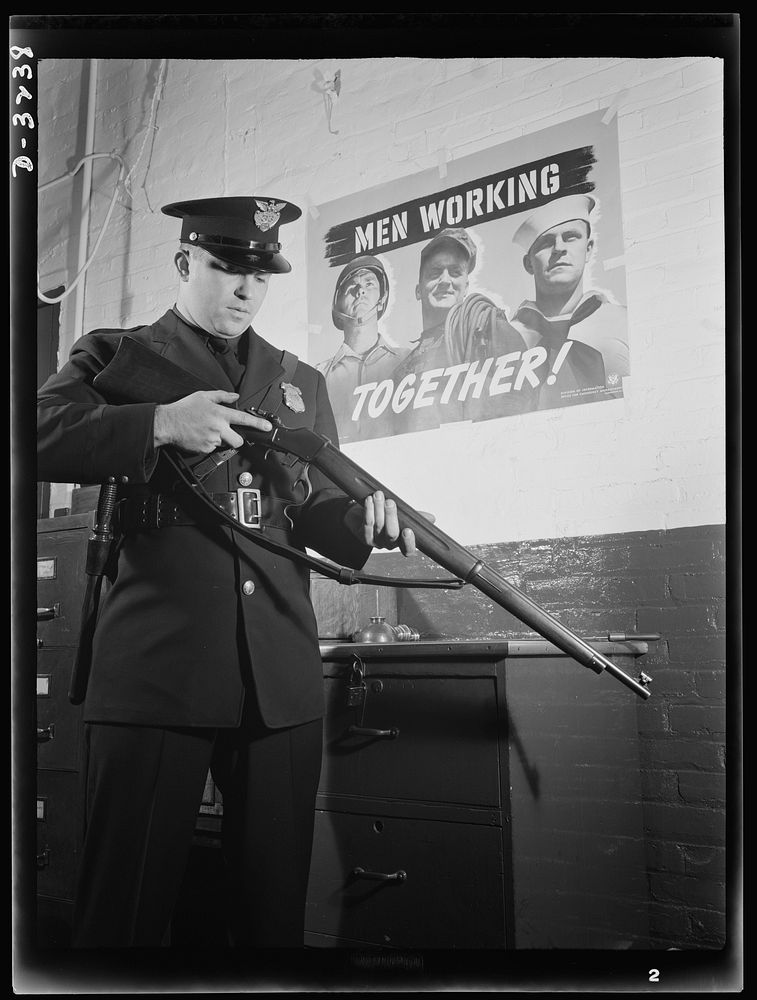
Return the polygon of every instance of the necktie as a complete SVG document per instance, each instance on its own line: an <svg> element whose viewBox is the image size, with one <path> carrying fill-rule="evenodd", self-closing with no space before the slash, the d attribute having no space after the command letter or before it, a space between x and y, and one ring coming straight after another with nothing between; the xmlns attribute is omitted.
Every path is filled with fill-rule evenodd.
<svg viewBox="0 0 757 1000"><path fill-rule="evenodd" d="M240 385L246 368L239 362L236 352L230 341L224 338L217 338L211 337L208 342L211 349L219 362L226 372L235 389Z"/></svg>

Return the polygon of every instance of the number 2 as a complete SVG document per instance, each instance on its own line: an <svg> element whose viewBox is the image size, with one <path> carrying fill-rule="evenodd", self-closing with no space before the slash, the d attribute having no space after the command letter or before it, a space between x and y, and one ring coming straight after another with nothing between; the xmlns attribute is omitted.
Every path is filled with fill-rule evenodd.
<svg viewBox="0 0 757 1000"><path fill-rule="evenodd" d="M649 982L659 982L659 978L660 974L658 969L649 969Z"/></svg>

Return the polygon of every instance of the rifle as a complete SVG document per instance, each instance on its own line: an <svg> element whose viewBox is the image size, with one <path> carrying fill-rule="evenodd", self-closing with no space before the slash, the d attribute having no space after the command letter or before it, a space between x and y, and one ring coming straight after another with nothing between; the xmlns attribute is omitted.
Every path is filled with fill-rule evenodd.
<svg viewBox="0 0 757 1000"><path fill-rule="evenodd" d="M335 447L325 436L305 428L287 428L275 415L257 413L272 423L273 430L266 432L243 428L246 445L257 445L294 456L306 465L312 464L356 502L363 503L370 494L381 491L396 503L400 527L414 530L418 549L438 564L474 586L497 604L514 615L577 662L599 674L605 670L644 700L652 694L647 687L651 679L641 672L638 682L493 569L445 533ZM213 388L126 335L121 340L113 359L94 379L94 386L108 401L170 403L192 392ZM228 448L214 454L213 461L217 466L237 452Z"/></svg>

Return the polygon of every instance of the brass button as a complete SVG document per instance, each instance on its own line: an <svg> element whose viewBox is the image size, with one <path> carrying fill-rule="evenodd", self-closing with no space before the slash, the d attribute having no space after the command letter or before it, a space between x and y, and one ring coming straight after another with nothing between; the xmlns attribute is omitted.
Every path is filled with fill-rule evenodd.
<svg viewBox="0 0 757 1000"><path fill-rule="evenodd" d="M245 580L242 586L242 590L245 595L249 596L253 594L255 590L255 583L251 580Z"/></svg>
<svg viewBox="0 0 757 1000"><path fill-rule="evenodd" d="M238 477L238 481L241 487L249 487L253 481L253 477L251 473L247 472L242 472Z"/></svg>

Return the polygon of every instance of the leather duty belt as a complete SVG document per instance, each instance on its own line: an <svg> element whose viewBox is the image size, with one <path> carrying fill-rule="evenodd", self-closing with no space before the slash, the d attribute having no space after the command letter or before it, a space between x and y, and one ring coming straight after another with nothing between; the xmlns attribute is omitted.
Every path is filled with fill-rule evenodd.
<svg viewBox="0 0 757 1000"><path fill-rule="evenodd" d="M240 488L235 491L208 494L216 506L246 527L256 529L275 527L291 530L291 525L283 512L287 502L263 496L258 488ZM150 494L130 497L122 513L122 525L125 530L146 530L165 527L197 524L199 519L187 513L181 504L181 499L174 494Z"/></svg>

